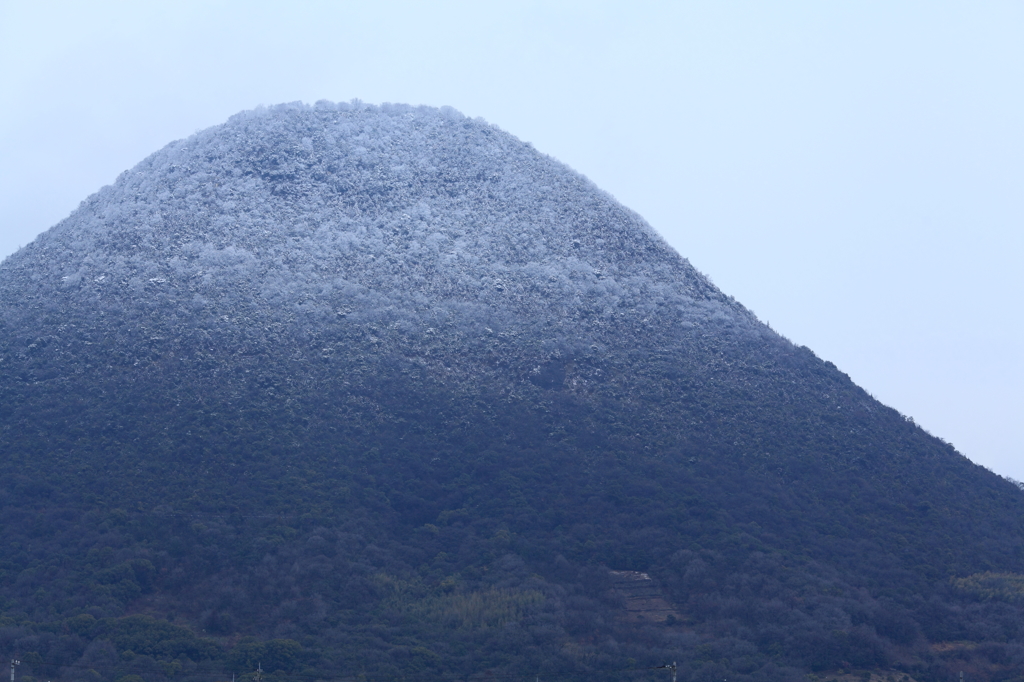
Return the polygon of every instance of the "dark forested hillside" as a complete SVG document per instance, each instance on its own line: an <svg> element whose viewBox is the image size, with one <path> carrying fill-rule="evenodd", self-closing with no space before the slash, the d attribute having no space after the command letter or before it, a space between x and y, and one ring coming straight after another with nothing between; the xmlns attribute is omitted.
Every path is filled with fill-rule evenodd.
<svg viewBox="0 0 1024 682"><path fill-rule="evenodd" d="M0 652L20 658L19 679L112 682L225 680L261 667L269 680L670 679L664 665L677 661L680 680L793 680L849 674L895 680L1010 680L1024 677L1024 493L873 399L833 365L771 331L671 250L642 220L575 173L498 129L448 109L322 104L250 111L155 153L0 267Z"/></svg>

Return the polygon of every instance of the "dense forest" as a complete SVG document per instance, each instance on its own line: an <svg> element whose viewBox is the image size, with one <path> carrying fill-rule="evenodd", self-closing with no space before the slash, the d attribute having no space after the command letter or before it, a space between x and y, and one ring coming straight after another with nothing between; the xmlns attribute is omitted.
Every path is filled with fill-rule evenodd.
<svg viewBox="0 0 1024 682"><path fill-rule="evenodd" d="M220 682L261 669L266 680L663 680L674 662L680 680L802 680L850 675L888 680L1012 680L1024 677L1024 493L876 401L836 367L771 331L674 253L645 223L574 172L491 126L445 109L317 104L249 112L156 153L0 266L0 650L18 661L18 680Z"/></svg>

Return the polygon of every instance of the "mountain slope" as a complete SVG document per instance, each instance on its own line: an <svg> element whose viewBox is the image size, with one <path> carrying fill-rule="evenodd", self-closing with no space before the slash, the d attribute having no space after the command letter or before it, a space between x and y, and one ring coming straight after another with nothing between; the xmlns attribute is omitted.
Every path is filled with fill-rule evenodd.
<svg viewBox="0 0 1024 682"><path fill-rule="evenodd" d="M505 675L664 676L645 668L678 659L683 678L786 679L837 668L898 670L938 680L955 667L994 680L1022 673L1020 609L1012 593L978 592L986 573L1024 574L1021 492L871 398L839 370L774 333L692 268L641 220L580 176L505 133L448 109L322 104L250 111L152 155L0 266L0 446L2 453L3 610L9 626L0 640L41 678L210 678L256 665L297 678ZM628 598L609 571L647 571L679 617L645 624L625 617Z"/></svg>

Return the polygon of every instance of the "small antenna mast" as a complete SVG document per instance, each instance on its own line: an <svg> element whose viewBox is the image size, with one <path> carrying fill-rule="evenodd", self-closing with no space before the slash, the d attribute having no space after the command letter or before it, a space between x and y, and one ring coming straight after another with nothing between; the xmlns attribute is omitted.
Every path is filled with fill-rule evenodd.
<svg viewBox="0 0 1024 682"><path fill-rule="evenodd" d="M677 682L677 663L673 662L671 665L667 665L659 666L655 669L667 669L671 671L672 675L672 682Z"/></svg>

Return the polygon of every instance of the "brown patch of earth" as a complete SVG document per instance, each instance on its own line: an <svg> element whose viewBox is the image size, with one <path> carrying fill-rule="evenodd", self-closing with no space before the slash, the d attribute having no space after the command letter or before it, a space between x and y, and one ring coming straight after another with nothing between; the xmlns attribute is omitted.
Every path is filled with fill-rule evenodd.
<svg viewBox="0 0 1024 682"><path fill-rule="evenodd" d="M940 653L946 653L952 651L968 651L976 648L978 643L973 641L948 641L944 642L935 642L930 645L930 648L934 651Z"/></svg>

